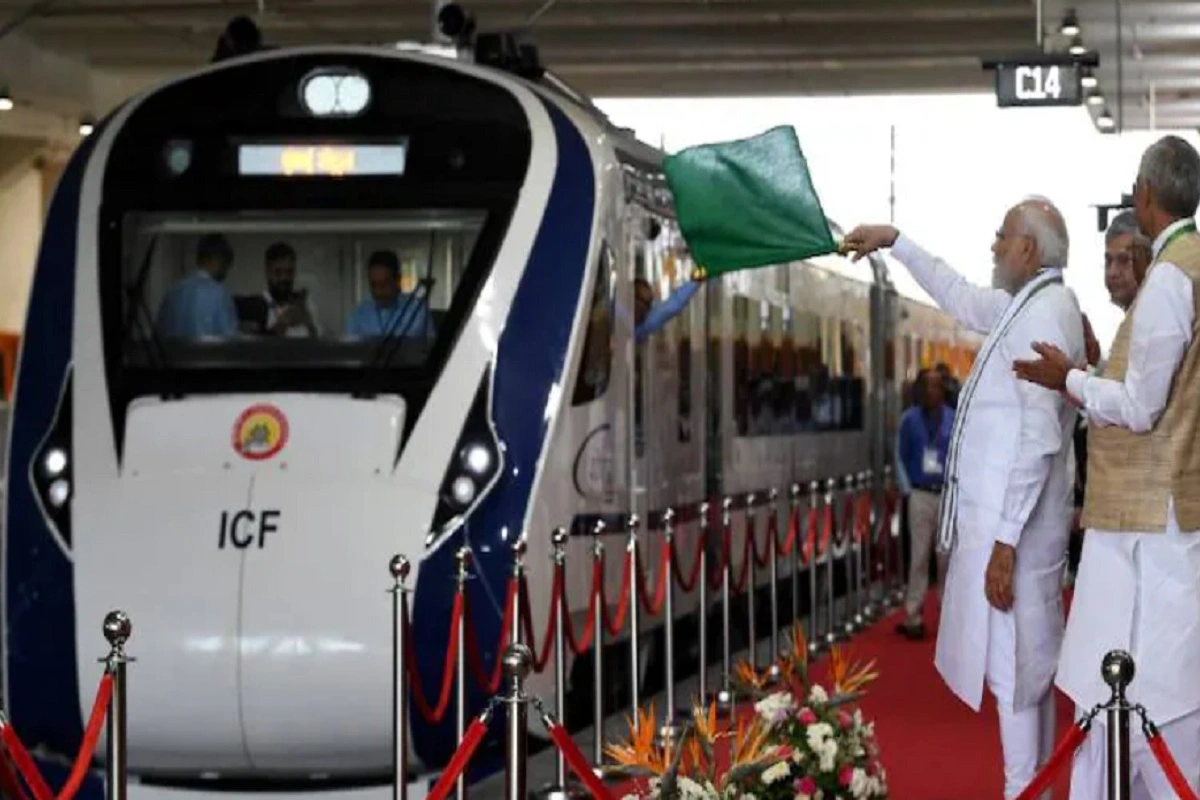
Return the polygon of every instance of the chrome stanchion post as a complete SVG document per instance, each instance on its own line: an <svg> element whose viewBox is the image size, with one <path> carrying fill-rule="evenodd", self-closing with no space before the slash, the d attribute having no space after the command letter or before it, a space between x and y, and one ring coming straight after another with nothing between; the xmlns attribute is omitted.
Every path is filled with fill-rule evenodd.
<svg viewBox="0 0 1200 800"><path fill-rule="evenodd" d="M830 541L826 551L826 613L825 642L827 646L831 646L841 638L841 633L837 624L836 615L834 586L835 580L836 553L840 531L839 510L835 501L836 479L831 478L826 481L825 504L831 508L833 524Z"/></svg>
<svg viewBox="0 0 1200 800"><path fill-rule="evenodd" d="M709 573L707 555L710 528L709 517L709 503L705 501L699 504L700 523L699 580L698 598L699 658L698 678L699 686L699 697L708 698L707 676L708 672L708 587Z"/></svg>
<svg viewBox="0 0 1200 800"><path fill-rule="evenodd" d="M732 500L726 496L722 502L722 538L723 562L721 578L722 613L722 662L720 687L717 694L717 706L723 709L732 709L733 697L731 678L732 673L731 658L731 593L732 533L731 512Z"/></svg>
<svg viewBox="0 0 1200 800"><path fill-rule="evenodd" d="M633 725L636 733L638 725L640 702L640 587L641 575L638 554L637 537L640 521L636 514L631 513L627 522L628 533L627 548L627 555L630 565L630 596L628 609L630 630L630 697Z"/></svg>
<svg viewBox="0 0 1200 800"><path fill-rule="evenodd" d="M466 651L467 643L466 632L468 609L467 605L466 586L471 553L469 547L463 546L456 553L456 580L462 614L456 634L457 651L456 656L456 741L461 742L464 738L467 726L467 696ZM456 780L456 800L465 800L467 793L467 783L465 773Z"/></svg>
<svg viewBox="0 0 1200 800"><path fill-rule="evenodd" d="M392 595L393 629L393 654L392 677L393 711L393 800L407 800L407 768L408 734L407 685L404 680L407 658L405 630L408 616L406 580L410 572L411 566L407 558L402 555L396 555L390 561L389 568L394 584L390 591Z"/></svg>
<svg viewBox="0 0 1200 800"><path fill-rule="evenodd" d="M900 517L902 510L902 505L898 502L895 511L888 520L887 529L885 533L888 543L887 562L889 571L888 582L889 607L895 607L903 604L905 579L903 573L902 549L900 539L901 532ZM891 465L885 465L884 470L885 479L884 490L885 497L890 493L894 486Z"/></svg>
<svg viewBox="0 0 1200 800"><path fill-rule="evenodd" d="M791 622L793 626L801 622L800 591L800 581L799 577L805 530L799 511L799 498L801 489L798 483L792 483L789 494L789 502L788 525L794 519L797 525L796 536L793 545L791 569L791 585L792 615Z"/></svg>
<svg viewBox="0 0 1200 800"><path fill-rule="evenodd" d="M813 537L814 547L808 564L809 602L809 626L808 647L810 655L817 655L824 648L820 610L820 596L818 588L822 558L828 556L828 549L824 555L820 551L820 539L822 535L823 523L819 507L820 483L815 480L809 484L810 508L818 511L816 518L816 528L808 534Z"/></svg>
<svg viewBox="0 0 1200 800"><path fill-rule="evenodd" d="M674 609L674 578L672 570L675 513L670 507L663 512L664 535L666 546L664 550L667 563L665 570L665 582L664 637L665 643L664 676L666 699L663 723L659 733L664 741L673 741L678 733L676 722L675 672Z"/></svg>
<svg viewBox="0 0 1200 800"><path fill-rule="evenodd" d="M604 694L605 688L603 662L604 640L604 599L603 593L595 600L592 621L593 629L592 655L594 677L593 706L594 722L593 765L598 770L604 761ZM604 561L604 550L601 536L606 526L602 520L598 520L593 530L593 564L600 563L602 591L604 577L603 567Z"/></svg>
<svg viewBox="0 0 1200 800"><path fill-rule="evenodd" d="M866 585L864 578L864 568L863 555L869 527L869 507L867 511L868 519L860 521L859 516L863 511L862 494L865 490L866 480L865 473L859 472L856 477L853 524L851 532L852 551L854 564L854 622L857 629L861 630L866 627L865 604ZM859 531L865 531L860 540Z"/></svg>
<svg viewBox="0 0 1200 800"><path fill-rule="evenodd" d="M773 681L778 680L781 674L778 663L780 653L779 642L778 587L778 490L772 486L768 493L770 519L776 524L767 526L770 588L769 593L770 611L769 616L771 628L770 639L770 665L768 669L768 678Z"/></svg>
<svg viewBox="0 0 1200 800"><path fill-rule="evenodd" d="M748 567L747 600L747 630L750 666L757 671L758 662L757 655L756 602L757 571L756 556L756 527L753 523L757 521L756 496L753 492L746 495L746 505L744 521L744 533L746 537L745 552L749 561Z"/></svg>
<svg viewBox="0 0 1200 800"><path fill-rule="evenodd" d="M555 713L562 724L566 726L566 689L565 685L566 673L566 616L569 612L565 599L565 574L563 574L564 594L560 596L555 622L554 637L555 701ZM567 770L565 758L560 750L555 753L555 780L552 785L543 789L539 794L541 798L557 800L569 797L567 782ZM563 572L565 563L566 554L567 532L563 527L555 528L552 537L552 558L556 575Z"/></svg>
<svg viewBox="0 0 1200 800"><path fill-rule="evenodd" d="M868 492L869 502L864 544L865 552L864 556L865 564L865 604L863 610L863 616L869 622L874 622L880 616L875 593L874 541L876 534L876 526L878 519L873 470L867 470L864 474L864 491Z"/></svg>
<svg viewBox="0 0 1200 800"><path fill-rule="evenodd" d="M514 600L515 605L510 624L509 639L511 645L522 641L521 618L521 603L524 586L524 557L527 550L526 537L523 533L512 545L512 576L517 582L517 591Z"/></svg>
<svg viewBox="0 0 1200 800"><path fill-rule="evenodd" d="M1134 678L1135 666L1133 659L1127 652L1116 650L1108 652L1103 660L1101 671L1104 680L1113 692L1106 709L1107 759L1107 800L1129 800L1131 789L1130 762L1130 723L1131 707L1126 697L1126 690Z"/></svg>
<svg viewBox="0 0 1200 800"><path fill-rule="evenodd" d="M531 650L525 644L515 643L504 652L503 668L508 689L503 702L507 705L505 752L505 800L527 800L526 789L527 743L527 698L524 685L532 667L533 657Z"/></svg>
<svg viewBox="0 0 1200 800"><path fill-rule="evenodd" d="M845 514L840 527L844 534L843 571L845 579L845 586L843 598L844 618L842 630L847 639L859 630L855 615L856 610L855 553L854 529L856 513L856 481L854 475L846 475L843 480L844 496L841 505L844 512L846 507L845 500L849 500L849 512Z"/></svg>
<svg viewBox="0 0 1200 800"><path fill-rule="evenodd" d="M110 647L110 653L100 661L106 665L106 670L112 677L112 687L106 723L107 727L106 768L107 800L127 800L127 744L126 737L127 715L127 695L126 664L135 660L125 654L124 648L132 632L131 622L126 612L115 610L107 614L103 623L103 634Z"/></svg>

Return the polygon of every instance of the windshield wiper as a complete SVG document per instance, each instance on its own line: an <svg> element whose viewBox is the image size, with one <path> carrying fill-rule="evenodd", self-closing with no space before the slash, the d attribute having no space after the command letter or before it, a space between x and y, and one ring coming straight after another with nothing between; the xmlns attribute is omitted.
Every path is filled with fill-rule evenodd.
<svg viewBox="0 0 1200 800"><path fill-rule="evenodd" d="M141 343L152 366L167 369L168 361L165 349L157 334L152 313L146 303L144 295L145 284L148 276L158 239L156 234L151 240L134 283L126 287L126 298L129 306L122 329L122 341L127 344L134 339L134 333L141 333ZM141 324L144 318L145 327Z"/></svg>

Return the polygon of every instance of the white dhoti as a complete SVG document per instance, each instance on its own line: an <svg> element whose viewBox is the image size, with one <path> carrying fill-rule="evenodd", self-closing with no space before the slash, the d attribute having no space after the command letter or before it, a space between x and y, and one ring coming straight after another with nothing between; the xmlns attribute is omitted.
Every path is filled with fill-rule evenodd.
<svg viewBox="0 0 1200 800"><path fill-rule="evenodd" d="M1106 740L1107 733L1103 712L1095 721L1087 739L1076 754L1071 775L1070 800L1098 800L1107 797ZM1131 720L1130 749L1131 800L1178 800L1176 795L1150 749L1135 715ZM1200 712L1195 712L1158 728L1193 792L1200 792ZM1085 710L1077 709L1077 718L1083 716Z"/></svg>
<svg viewBox="0 0 1200 800"><path fill-rule="evenodd" d="M1053 690L1049 688L1038 702L1017 711L1014 706L1016 684L1016 628L1014 615L991 608L988 622L987 684L997 703L1005 776L1004 799L1013 800L1033 781L1039 767L1053 751L1055 728L1055 707ZM1043 797L1049 799L1049 791Z"/></svg>

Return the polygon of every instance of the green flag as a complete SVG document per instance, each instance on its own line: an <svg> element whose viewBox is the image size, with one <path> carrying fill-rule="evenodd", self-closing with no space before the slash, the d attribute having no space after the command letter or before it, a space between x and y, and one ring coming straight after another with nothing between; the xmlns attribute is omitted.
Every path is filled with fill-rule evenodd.
<svg viewBox="0 0 1200 800"><path fill-rule="evenodd" d="M833 253L838 250L812 182L794 128L778 127L750 139L691 147L664 159L664 172L674 196L679 225L695 260L712 275L749 268L773 265Z"/></svg>

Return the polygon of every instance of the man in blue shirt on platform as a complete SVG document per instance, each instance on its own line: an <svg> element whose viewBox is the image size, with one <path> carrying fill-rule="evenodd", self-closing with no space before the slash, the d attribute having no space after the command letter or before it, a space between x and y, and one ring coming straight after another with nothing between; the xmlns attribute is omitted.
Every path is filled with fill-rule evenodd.
<svg viewBox="0 0 1200 800"><path fill-rule="evenodd" d="M218 234L209 234L200 238L196 252L197 271L168 290L161 303L156 323L158 335L162 338L197 339L207 337L227 337L236 334L238 322L234 302L224 282L233 262L233 251L226 238Z"/></svg>
<svg viewBox="0 0 1200 800"><path fill-rule="evenodd" d="M913 640L924 638L923 607L929 584L929 560L937 533L939 510L947 452L953 424L954 412L945 402L945 385L937 370L921 370L914 384L914 403L901 418L899 434L899 458L911 489L908 499L908 523L911 540L911 559L904 605L906 617L897 627L897 632ZM938 580L945 574L944 558L938 558Z"/></svg>
<svg viewBox="0 0 1200 800"><path fill-rule="evenodd" d="M388 336L429 337L434 336L434 329L425 297L415 298L410 294L401 292L399 286L400 265L397 256L391 251L381 250L371 254L367 264L367 273L371 297L361 303L346 320L345 334L364 338Z"/></svg>

